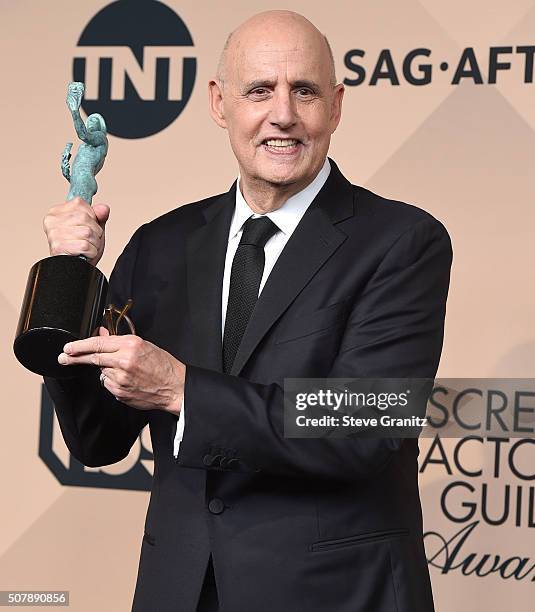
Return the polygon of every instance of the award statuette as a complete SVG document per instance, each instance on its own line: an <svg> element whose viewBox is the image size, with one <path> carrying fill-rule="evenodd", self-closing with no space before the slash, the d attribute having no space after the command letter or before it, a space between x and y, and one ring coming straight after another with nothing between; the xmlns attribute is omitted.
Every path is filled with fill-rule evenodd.
<svg viewBox="0 0 535 612"><path fill-rule="evenodd" d="M20 363L29 370L40 375L61 378L77 376L94 367L86 365L63 366L56 360L67 342L86 338L95 334L101 324L104 312L110 334L116 333L120 319L126 320L131 333L136 333L126 313L133 303L130 299L123 309L110 304L105 308L108 283L105 276L83 256L69 255L55 255L38 261L30 270L14 343L14 352ZM67 202L78 196L90 205L97 190L95 176L103 166L108 148L105 121L99 113L91 114L84 125L79 110L84 90L83 83L71 82L68 87L67 104L71 112L76 132L81 141L71 169L69 165L72 143L67 144L63 153L61 168L63 174L70 184Z"/></svg>

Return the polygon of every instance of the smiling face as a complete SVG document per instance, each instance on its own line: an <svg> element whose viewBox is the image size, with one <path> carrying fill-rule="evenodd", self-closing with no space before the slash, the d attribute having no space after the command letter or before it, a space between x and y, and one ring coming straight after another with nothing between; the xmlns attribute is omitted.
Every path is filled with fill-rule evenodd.
<svg viewBox="0 0 535 612"><path fill-rule="evenodd" d="M293 186L294 193L311 182L323 164L329 148L330 139L340 120L343 85L334 86L331 56L325 39L313 25L301 16L287 11L271 11L253 17L234 32L222 60L221 73L222 81L217 79L210 82L211 115L217 123L228 130L231 146L239 164L242 180L261 188L268 185L272 188Z"/></svg>

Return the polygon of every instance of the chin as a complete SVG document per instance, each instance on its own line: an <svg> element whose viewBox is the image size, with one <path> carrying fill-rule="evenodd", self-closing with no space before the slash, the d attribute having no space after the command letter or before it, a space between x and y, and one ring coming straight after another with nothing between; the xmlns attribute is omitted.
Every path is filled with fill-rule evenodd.
<svg viewBox="0 0 535 612"><path fill-rule="evenodd" d="M285 186L289 186L297 182L297 179L293 177L281 177L273 176L271 177L266 177L264 180L272 185L281 187Z"/></svg>
<svg viewBox="0 0 535 612"><path fill-rule="evenodd" d="M258 175L265 181L271 184L283 186L293 184L298 181L302 178L296 174L294 170L286 170L281 167L279 171L275 170L270 172L262 172Z"/></svg>

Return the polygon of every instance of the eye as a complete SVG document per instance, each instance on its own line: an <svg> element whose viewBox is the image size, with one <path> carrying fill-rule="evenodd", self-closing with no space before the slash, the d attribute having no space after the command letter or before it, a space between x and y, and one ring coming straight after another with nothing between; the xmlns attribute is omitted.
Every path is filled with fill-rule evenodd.
<svg viewBox="0 0 535 612"><path fill-rule="evenodd" d="M296 90L299 96L304 97L310 96L314 95L314 92L310 89L306 87L301 87Z"/></svg>
<svg viewBox="0 0 535 612"><path fill-rule="evenodd" d="M269 94L269 90L265 87L257 87L255 88L248 93L256 97L264 97Z"/></svg>

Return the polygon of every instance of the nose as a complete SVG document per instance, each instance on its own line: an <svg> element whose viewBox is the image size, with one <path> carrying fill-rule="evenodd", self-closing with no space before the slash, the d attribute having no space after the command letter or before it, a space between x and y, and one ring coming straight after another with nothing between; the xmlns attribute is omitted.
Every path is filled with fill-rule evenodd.
<svg viewBox="0 0 535 612"><path fill-rule="evenodd" d="M297 119L297 115L294 101L292 98L290 91L281 89L276 90L272 99L272 103L269 120L272 125L277 126L282 129L287 129L295 124Z"/></svg>

